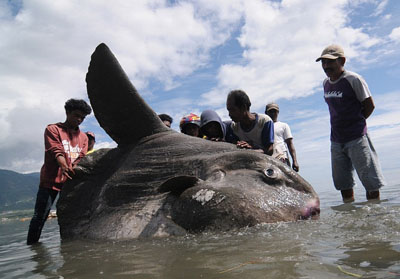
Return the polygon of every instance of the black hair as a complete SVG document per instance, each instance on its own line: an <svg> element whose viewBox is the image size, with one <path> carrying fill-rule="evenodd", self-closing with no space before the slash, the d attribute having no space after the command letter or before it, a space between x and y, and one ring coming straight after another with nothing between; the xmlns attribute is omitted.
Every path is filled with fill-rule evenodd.
<svg viewBox="0 0 400 279"><path fill-rule="evenodd" d="M245 107L248 112L250 110L251 104L250 100L247 94L242 90L233 90L228 94L228 98L232 97L234 101L235 106L239 108Z"/></svg>
<svg viewBox="0 0 400 279"><path fill-rule="evenodd" d="M86 114L87 115L89 115L92 111L91 107L85 101L81 99L70 99L67 101L66 102L64 107L67 113L71 112L75 110L78 110Z"/></svg>
<svg viewBox="0 0 400 279"><path fill-rule="evenodd" d="M89 140L95 140L95 136L94 138L89 132L84 133L86 134Z"/></svg>
<svg viewBox="0 0 400 279"><path fill-rule="evenodd" d="M173 118L167 114L159 114L158 117L163 121L167 121L171 123L172 125L173 119Z"/></svg>

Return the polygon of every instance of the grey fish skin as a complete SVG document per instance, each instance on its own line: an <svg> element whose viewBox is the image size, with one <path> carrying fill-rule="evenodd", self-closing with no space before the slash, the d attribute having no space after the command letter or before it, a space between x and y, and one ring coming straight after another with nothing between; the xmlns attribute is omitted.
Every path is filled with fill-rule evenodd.
<svg viewBox="0 0 400 279"><path fill-rule="evenodd" d="M318 196L310 184L285 164L266 155L249 150L238 150L234 144L213 142L185 135L165 127L154 112L139 95L106 45L100 44L93 54L86 80L90 100L96 117L103 128L118 143L118 147L113 149L101 149L83 158L76 169L76 176L64 185L57 207L59 225L62 239L86 238L91 239L130 239L142 237L160 237L190 233L199 233L207 231L220 232L265 223L294 221L318 217L320 210Z"/></svg>

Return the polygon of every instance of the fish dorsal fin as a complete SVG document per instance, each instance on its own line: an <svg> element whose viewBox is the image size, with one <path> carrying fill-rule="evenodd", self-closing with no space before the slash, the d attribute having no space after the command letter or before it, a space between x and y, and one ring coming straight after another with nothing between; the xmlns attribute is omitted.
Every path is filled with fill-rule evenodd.
<svg viewBox="0 0 400 279"><path fill-rule="evenodd" d="M112 139L120 145L125 145L134 143L147 136L169 130L162 122L157 115L142 98L130 81L114 55L106 45L103 43L98 46L93 54L92 54L88 72L86 76L87 90L94 114L100 125Z"/></svg>

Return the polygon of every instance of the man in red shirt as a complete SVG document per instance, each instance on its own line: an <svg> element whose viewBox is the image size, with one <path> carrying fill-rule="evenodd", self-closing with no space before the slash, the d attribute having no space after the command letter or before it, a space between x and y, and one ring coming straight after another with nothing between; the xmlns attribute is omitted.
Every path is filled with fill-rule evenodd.
<svg viewBox="0 0 400 279"><path fill-rule="evenodd" d="M53 203L66 180L71 179L74 173L74 168L81 158L84 157L88 149L88 138L85 133L80 131L79 126L84 120L87 115L91 113L91 108L84 100L70 99L65 104L66 118L65 122L48 125L44 133L45 147L45 154L44 163L41 169L40 176L40 182L35 207L34 214L31 220L26 244L30 245L38 242L43 226L46 221Z"/></svg>

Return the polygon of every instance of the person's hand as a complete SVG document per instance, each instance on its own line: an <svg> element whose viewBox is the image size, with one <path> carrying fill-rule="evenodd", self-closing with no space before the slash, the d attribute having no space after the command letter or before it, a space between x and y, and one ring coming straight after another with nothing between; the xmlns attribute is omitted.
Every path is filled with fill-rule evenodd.
<svg viewBox="0 0 400 279"><path fill-rule="evenodd" d="M245 149L251 149L253 148L250 144L245 141L238 141L236 145L237 145L238 148Z"/></svg>
<svg viewBox="0 0 400 279"><path fill-rule="evenodd" d="M69 167L64 156L63 157L62 155L57 157L57 161L61 170L62 177L62 181L64 181L64 177L66 177L68 179L72 179L72 175L76 174L75 173L72 167Z"/></svg>
<svg viewBox="0 0 400 279"><path fill-rule="evenodd" d="M67 166L65 167L61 167L62 175L66 177L68 179L72 179L72 177L75 173L73 169L74 168L71 168Z"/></svg>
<svg viewBox="0 0 400 279"><path fill-rule="evenodd" d="M297 162L294 162L292 166L292 169L296 171L297 173L299 170L299 164L298 166Z"/></svg>
<svg viewBox="0 0 400 279"><path fill-rule="evenodd" d="M225 141L221 138L210 138L211 141L223 142Z"/></svg>

